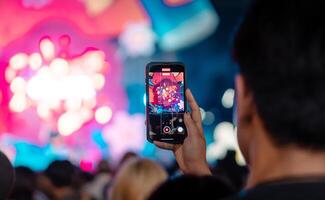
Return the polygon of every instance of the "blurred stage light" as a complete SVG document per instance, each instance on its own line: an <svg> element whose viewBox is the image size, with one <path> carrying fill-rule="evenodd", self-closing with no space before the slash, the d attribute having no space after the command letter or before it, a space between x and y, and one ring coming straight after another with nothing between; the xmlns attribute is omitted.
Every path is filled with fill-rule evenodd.
<svg viewBox="0 0 325 200"><path fill-rule="evenodd" d="M126 27L124 31L119 37L119 43L122 47L125 52L126 55L131 57L146 56L151 56L155 51L155 42L156 38L154 33L149 25L145 23L136 23L134 24L130 24Z"/></svg>
<svg viewBox="0 0 325 200"><path fill-rule="evenodd" d="M114 115L114 120L106 126L104 127L103 132L103 138L109 146L110 151L110 155L114 162L119 160L126 152L130 151L138 153L142 152L146 139L145 134L145 126L144 122L145 118L142 114L129 115L128 113L124 112L116 112Z"/></svg>
<svg viewBox="0 0 325 200"><path fill-rule="evenodd" d="M37 113L39 117L45 120L49 118L51 115L51 111L47 104L41 103L42 104L38 104L37 107Z"/></svg>
<svg viewBox="0 0 325 200"><path fill-rule="evenodd" d="M13 93L18 94L16 93L24 94L25 92L26 85L27 85L25 80L21 77L17 77L13 79L10 85L10 89L12 92Z"/></svg>
<svg viewBox="0 0 325 200"><path fill-rule="evenodd" d="M92 119L93 115L93 109L97 104L96 98L97 92L103 88L106 81L103 74L104 67L108 66L105 60L105 53L98 50L93 50L86 52L80 56L69 58L57 56L54 44L49 38L43 38L40 43L40 48L41 54L36 52L29 55L21 53L14 55L10 60L10 66L6 71L6 79L10 86L13 95L9 104L10 109L14 112L22 112L30 106L35 107L39 117L44 120L50 120L56 123L58 132L65 136L69 135L78 130L83 124ZM107 123L110 119L113 112L106 107L97 110L96 119L99 123ZM24 69L27 65L29 68ZM28 102L31 102L29 106Z"/></svg>
<svg viewBox="0 0 325 200"><path fill-rule="evenodd" d="M69 66L68 62L64 59L60 58L56 58L50 63L49 68L50 72L53 76L62 77L67 76L69 72Z"/></svg>
<svg viewBox="0 0 325 200"><path fill-rule="evenodd" d="M213 112L209 111L205 113L205 116L203 122L204 125L211 125L213 124L215 120L215 116Z"/></svg>
<svg viewBox="0 0 325 200"><path fill-rule="evenodd" d="M179 6L192 2L192 0L164 0L164 3L168 5L169 6Z"/></svg>
<svg viewBox="0 0 325 200"><path fill-rule="evenodd" d="M215 127L214 134L214 142L208 145L207 150L207 159L210 161L214 161L217 159L222 159L225 157L228 150L232 150L236 151L236 160L239 165L245 165L245 162L243 157L239 149L239 148L236 137L236 133L237 129L234 127L232 123L228 122L221 122Z"/></svg>
<svg viewBox="0 0 325 200"><path fill-rule="evenodd" d="M38 53L34 53L30 55L29 58L29 65L31 69L36 70L41 67L42 63L42 58L40 54Z"/></svg>
<svg viewBox="0 0 325 200"><path fill-rule="evenodd" d="M9 107L11 111L16 112L23 112L27 107L27 100L24 94L15 94L11 99L9 103Z"/></svg>
<svg viewBox="0 0 325 200"><path fill-rule="evenodd" d="M90 98L92 99L87 99L83 101L83 104L85 108L92 109L97 105L96 98Z"/></svg>
<svg viewBox="0 0 325 200"><path fill-rule="evenodd" d="M204 109L202 108L200 108L200 110L202 121L204 121L206 116L206 113Z"/></svg>
<svg viewBox="0 0 325 200"><path fill-rule="evenodd" d="M143 96L143 103L145 107L146 105L147 97L146 96L146 92Z"/></svg>
<svg viewBox="0 0 325 200"><path fill-rule="evenodd" d="M112 117L112 112L111 108L108 107L108 106L105 106L98 108L95 113L95 118L97 122L101 124L105 124L105 123L109 122Z"/></svg>
<svg viewBox="0 0 325 200"><path fill-rule="evenodd" d="M71 99L67 99L64 103L64 106L66 110L70 110L72 111L79 110L82 106L82 100L78 98L69 98Z"/></svg>
<svg viewBox="0 0 325 200"><path fill-rule="evenodd" d="M49 38L44 38L46 39L42 39L40 43L40 51L43 57L46 61L52 60L54 58L55 54L55 47L53 43Z"/></svg>
<svg viewBox="0 0 325 200"><path fill-rule="evenodd" d="M102 13L103 12L108 8L111 6L114 1L112 0L85 0L83 1L86 8L87 12L90 16L95 16Z"/></svg>
<svg viewBox="0 0 325 200"><path fill-rule="evenodd" d="M104 87L105 83L105 79L104 75L103 75L99 73L95 74L94 74L92 78L93 80L94 87L98 90L102 89Z"/></svg>
<svg viewBox="0 0 325 200"><path fill-rule="evenodd" d="M19 53L17 54L16 54L12 57L11 58L9 62L10 67L15 70L19 70L22 69L27 66L28 62L28 56L24 53Z"/></svg>
<svg viewBox="0 0 325 200"><path fill-rule="evenodd" d="M102 70L106 63L105 62L105 53L101 51L91 51L86 53L81 61L84 68L84 70L86 70L93 73L93 72L97 72Z"/></svg>
<svg viewBox="0 0 325 200"><path fill-rule="evenodd" d="M14 79L16 75L16 71L9 67L7 67L5 73L5 78L8 83L9 83Z"/></svg>
<svg viewBox="0 0 325 200"><path fill-rule="evenodd" d="M82 170L88 172L89 172L93 171L93 167L94 167L92 162L90 161L85 160L81 160L79 165Z"/></svg>
<svg viewBox="0 0 325 200"><path fill-rule="evenodd" d="M66 136L67 136L78 130L82 125L82 121L80 115L76 112L67 112L60 116L60 117L58 121L58 130L61 135Z"/></svg>
<svg viewBox="0 0 325 200"><path fill-rule="evenodd" d="M234 103L235 91L234 89L227 89L223 95L222 100L221 99L222 105L226 108L232 108Z"/></svg>
<svg viewBox="0 0 325 200"><path fill-rule="evenodd" d="M160 48L165 51L176 51L180 49L192 46L192 45L201 41L214 33L219 24L219 17L209 0L200 0L196 1L192 0L166 0L162 1L142 0L144 6L151 18L156 37L157 37Z"/></svg>

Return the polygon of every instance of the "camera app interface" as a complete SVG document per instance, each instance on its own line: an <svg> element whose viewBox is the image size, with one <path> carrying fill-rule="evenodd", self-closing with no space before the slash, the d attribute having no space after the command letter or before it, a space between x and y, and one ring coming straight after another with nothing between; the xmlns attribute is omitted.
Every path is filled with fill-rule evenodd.
<svg viewBox="0 0 325 200"><path fill-rule="evenodd" d="M170 68L165 68L161 68L161 71L157 72L149 72L148 86L149 98L148 107L149 111L150 129L150 134L161 134L165 135L180 134L185 134L185 126L183 120L183 115L185 110L184 85L184 72L174 71L172 67Z"/></svg>

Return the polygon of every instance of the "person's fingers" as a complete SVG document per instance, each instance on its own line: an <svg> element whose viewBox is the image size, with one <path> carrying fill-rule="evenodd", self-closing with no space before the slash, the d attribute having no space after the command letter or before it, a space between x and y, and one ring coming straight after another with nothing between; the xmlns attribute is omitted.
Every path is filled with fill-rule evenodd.
<svg viewBox="0 0 325 200"><path fill-rule="evenodd" d="M184 122L187 129L187 132L189 136L198 131L196 130L197 128L194 121L192 120L191 116L187 111L184 115Z"/></svg>
<svg viewBox="0 0 325 200"><path fill-rule="evenodd" d="M174 144L165 143L165 142L154 141L154 143L157 147L168 150L174 150L175 146Z"/></svg>
<svg viewBox="0 0 325 200"><path fill-rule="evenodd" d="M202 121L200 109L194 97L189 89L188 90L187 88L186 93L187 100L192 111L192 114L191 115L194 122L195 122L197 126L201 128L202 126Z"/></svg>
<svg viewBox="0 0 325 200"><path fill-rule="evenodd" d="M199 125L197 125L193 120L191 116L187 111L184 115L184 122L187 129L187 132L190 137L193 134L199 134L199 135L204 137L202 125L201 127L201 124Z"/></svg>

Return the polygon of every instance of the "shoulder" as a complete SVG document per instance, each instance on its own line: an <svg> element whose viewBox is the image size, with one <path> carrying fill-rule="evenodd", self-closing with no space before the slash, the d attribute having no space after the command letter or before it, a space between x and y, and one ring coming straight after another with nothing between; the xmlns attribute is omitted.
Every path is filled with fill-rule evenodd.
<svg viewBox="0 0 325 200"><path fill-rule="evenodd" d="M324 192L325 184L324 180L319 182L278 182L261 185L249 190L243 190L238 194L234 196L226 198L225 200L271 200L275 199L280 200L285 200L289 199L292 200L311 199L316 200L325 199L325 194Z"/></svg>

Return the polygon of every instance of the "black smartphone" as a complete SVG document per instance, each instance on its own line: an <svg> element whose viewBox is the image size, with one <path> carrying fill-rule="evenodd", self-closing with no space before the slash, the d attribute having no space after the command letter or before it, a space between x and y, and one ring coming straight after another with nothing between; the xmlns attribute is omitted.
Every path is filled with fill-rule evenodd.
<svg viewBox="0 0 325 200"><path fill-rule="evenodd" d="M147 138L149 142L158 141L177 144L182 143L188 134L184 123L184 114L187 109L185 91L186 87L185 80L185 68L183 64L178 62L151 62L146 67L146 111L147 133Z"/></svg>

